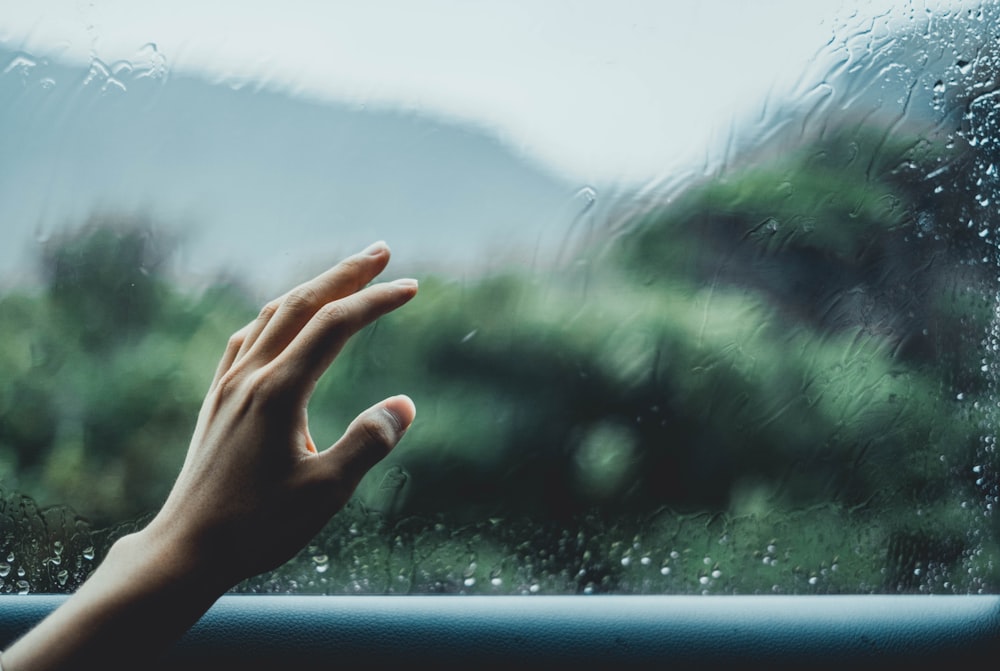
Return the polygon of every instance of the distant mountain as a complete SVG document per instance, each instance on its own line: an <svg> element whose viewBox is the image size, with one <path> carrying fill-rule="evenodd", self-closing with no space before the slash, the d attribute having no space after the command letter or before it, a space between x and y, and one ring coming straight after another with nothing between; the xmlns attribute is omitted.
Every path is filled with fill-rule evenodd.
<svg viewBox="0 0 1000 671"><path fill-rule="evenodd" d="M269 287L382 237L396 250L397 268L412 264L463 270L497 263L511 255L533 264L552 254L573 218L574 194L585 185L565 183L485 130L398 110L323 103L280 92L241 88L118 64L92 63L90 68L72 67L0 50L0 220L5 236L0 251L0 282L22 275L38 241L64 226L81 224L93 211L146 215L181 235L181 271L198 276L221 268Z"/></svg>

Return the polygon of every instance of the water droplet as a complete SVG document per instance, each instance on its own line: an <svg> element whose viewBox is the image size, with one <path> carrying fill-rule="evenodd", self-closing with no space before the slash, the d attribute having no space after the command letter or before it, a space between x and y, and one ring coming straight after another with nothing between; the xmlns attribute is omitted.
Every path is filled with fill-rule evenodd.
<svg viewBox="0 0 1000 671"><path fill-rule="evenodd" d="M95 550L93 546L88 546L83 550L82 555L84 559L89 561L94 559L95 555Z"/></svg>
<svg viewBox="0 0 1000 671"><path fill-rule="evenodd" d="M573 197L573 200L580 204L580 215L586 212L593 206L597 199L597 192L592 186L584 186L575 193Z"/></svg>
<svg viewBox="0 0 1000 671"><path fill-rule="evenodd" d="M144 45L137 54L136 63L136 79L144 78L161 79L166 75L167 71L166 58L159 50L155 43L151 42Z"/></svg>
<svg viewBox="0 0 1000 671"><path fill-rule="evenodd" d="M386 471L379 485L380 489L394 492L399 491L406 485L409 476L405 470L398 466L393 466Z"/></svg>
<svg viewBox="0 0 1000 671"><path fill-rule="evenodd" d="M16 582L16 587L19 595L25 595L29 593L30 589L30 583L25 580L20 580Z"/></svg>
<svg viewBox="0 0 1000 671"><path fill-rule="evenodd" d="M11 570L10 564L6 563L0 563L0 577L4 577L8 576Z"/></svg>
<svg viewBox="0 0 1000 671"><path fill-rule="evenodd" d="M37 65L36 61L24 55L17 55L7 65L2 72L2 74L8 74L16 70L18 70L25 74L29 72Z"/></svg>
<svg viewBox="0 0 1000 671"><path fill-rule="evenodd" d="M126 85L121 81L113 77L108 77L101 89L102 93L106 93L110 91L125 92L127 91Z"/></svg>
<svg viewBox="0 0 1000 671"><path fill-rule="evenodd" d="M945 83L941 80L937 80L933 86L933 90L938 93L944 92L945 88Z"/></svg>
<svg viewBox="0 0 1000 671"><path fill-rule="evenodd" d="M106 65L100 59L94 58L91 61L88 73L83 82L83 86L88 86L96 80L104 81L110 76L110 72Z"/></svg>
<svg viewBox="0 0 1000 671"><path fill-rule="evenodd" d="M324 554L313 555L312 559L316 572L321 573L325 573L329 568L329 556Z"/></svg>

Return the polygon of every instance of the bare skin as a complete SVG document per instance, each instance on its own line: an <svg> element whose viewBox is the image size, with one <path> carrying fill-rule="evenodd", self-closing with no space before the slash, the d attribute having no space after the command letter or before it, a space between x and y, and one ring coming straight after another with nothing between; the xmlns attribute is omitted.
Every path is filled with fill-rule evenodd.
<svg viewBox="0 0 1000 671"><path fill-rule="evenodd" d="M308 430L306 407L316 383L354 332L413 299L418 289L414 279L369 285L386 267L391 253L384 243L376 243L266 305L256 319L231 337L206 395L183 467L162 509L145 528L116 542L103 562L74 595L2 654L3 671L41 671L76 668L145 668L185 632L225 592L245 578L276 567L295 556L349 499L363 476L397 444L415 417L415 406L407 396L392 396L359 414L336 443L318 452Z"/></svg>

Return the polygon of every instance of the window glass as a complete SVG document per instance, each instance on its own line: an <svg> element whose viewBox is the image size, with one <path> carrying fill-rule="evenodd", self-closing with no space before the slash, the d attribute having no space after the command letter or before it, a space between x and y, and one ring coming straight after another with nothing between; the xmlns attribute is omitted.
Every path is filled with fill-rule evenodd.
<svg viewBox="0 0 1000 671"><path fill-rule="evenodd" d="M1000 9L977 2L705 3L320 3L82 3L54 0L0 12L0 592L61 592L77 588L114 539L144 523L164 498L182 461L199 404L226 339L274 295L376 239L394 249L388 274L420 278L419 299L359 334L321 382L309 408L317 443L332 442L357 412L387 395L406 391L417 403L418 419L400 446L368 476L351 503L296 560L234 588L239 592L545 594L976 593L1000 591L998 415L998 249Z"/></svg>

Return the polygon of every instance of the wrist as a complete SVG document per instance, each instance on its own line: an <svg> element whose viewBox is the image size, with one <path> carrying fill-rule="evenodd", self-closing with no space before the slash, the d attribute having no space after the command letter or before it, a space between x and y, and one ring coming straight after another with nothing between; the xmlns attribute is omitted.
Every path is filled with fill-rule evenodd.
<svg viewBox="0 0 1000 671"><path fill-rule="evenodd" d="M228 588L204 560L187 551L187 547L155 526L123 537L114 543L97 569L69 599L4 653L3 664L9 671L79 668L123 669L134 668L135 659L148 659L163 652L197 621L222 593Z"/></svg>
<svg viewBox="0 0 1000 671"><path fill-rule="evenodd" d="M173 528L154 519L150 524L138 531L122 537L113 544L103 564L117 573L128 574L130 581L144 584L147 591L176 595L177 600L214 601L232 586L226 577L223 564L217 552L210 551L205 544L177 532Z"/></svg>

